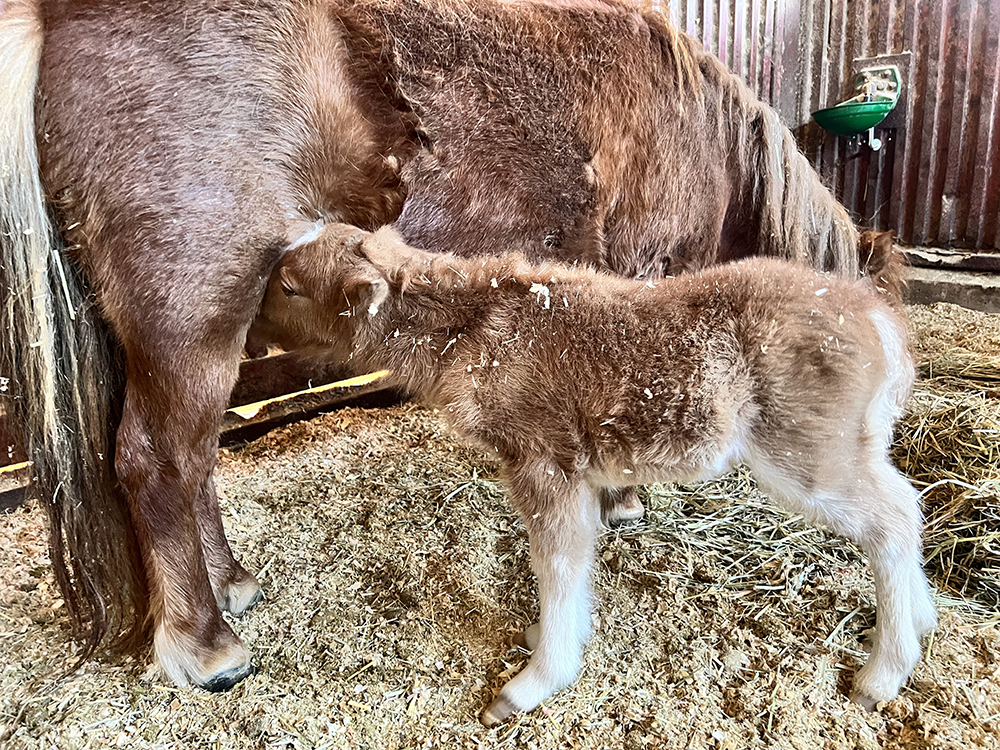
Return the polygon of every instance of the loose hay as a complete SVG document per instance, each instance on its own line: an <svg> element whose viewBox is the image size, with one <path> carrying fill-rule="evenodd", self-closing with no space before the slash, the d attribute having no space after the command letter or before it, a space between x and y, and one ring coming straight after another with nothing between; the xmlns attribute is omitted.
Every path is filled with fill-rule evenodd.
<svg viewBox="0 0 1000 750"><path fill-rule="evenodd" d="M1000 412L1000 324L997 316L975 313L953 305L939 304L928 307L914 307L911 314L922 377L898 432L893 452L895 461L924 493L923 501L926 517L925 556L931 569L938 571L936 585L962 598L955 603L987 614L1000 612Z"/></svg>
<svg viewBox="0 0 1000 750"><path fill-rule="evenodd" d="M506 640L533 620L537 608L523 529L507 503L492 462L454 442L431 412L412 406L382 411L347 410L285 428L236 451L222 451L216 479L233 544L264 585L268 599L234 626L254 651L260 672L225 695L172 688L142 663L93 662L66 682L31 693L32 678L66 664L66 626L45 560L43 527L37 509L0 520L0 747L261 748L559 747L658 748L996 748L1000 719L1000 640L994 559L981 540L995 545L996 441L977 431L996 424L996 399L976 381L963 392L956 384L965 377L953 368L922 383L897 443L897 456L918 483L929 486L948 477L981 489L939 484L926 495L933 583L950 595L927 654L900 698L871 715L850 704L843 693L864 657L861 641L873 622L874 595L867 567L852 546L770 508L744 471L692 488L654 487L648 493L649 517L640 525L603 536L596 573L595 632L579 682L530 715L488 732L475 719L504 681L523 666L528 656ZM984 354L985 330L1000 331L996 316L917 308L917 350L940 353L939 343L953 337L973 358ZM976 330L965 343L957 332L967 324Z"/></svg>

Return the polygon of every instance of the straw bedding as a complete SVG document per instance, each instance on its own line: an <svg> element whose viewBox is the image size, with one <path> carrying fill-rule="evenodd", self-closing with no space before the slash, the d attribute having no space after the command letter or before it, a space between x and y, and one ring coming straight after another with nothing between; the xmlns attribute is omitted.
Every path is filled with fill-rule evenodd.
<svg viewBox="0 0 1000 750"><path fill-rule="evenodd" d="M701 486L649 488L645 522L601 537L596 572L595 634L579 681L535 712L494 730L484 730L475 719L504 680L523 666L528 655L508 644L511 635L533 621L536 605L523 528L507 505L494 463L455 442L432 412L413 405L382 411L345 410L285 428L221 457L216 477L233 546L266 588L267 600L233 624L255 653L260 672L225 695L173 688L143 662L94 661L60 684L35 679L67 664L66 624L48 570L38 509L0 517L0 746L8 748L388 748L433 747L504 748L952 748L997 747L1000 733L1000 584L998 578L1000 463L1000 318L938 304L910 309L923 376L897 440L894 458L926 494L928 568L941 606L941 624L902 696L869 715L846 700L850 677L864 659L863 636L873 623L873 589L866 565L854 547L772 509L744 471Z"/></svg>

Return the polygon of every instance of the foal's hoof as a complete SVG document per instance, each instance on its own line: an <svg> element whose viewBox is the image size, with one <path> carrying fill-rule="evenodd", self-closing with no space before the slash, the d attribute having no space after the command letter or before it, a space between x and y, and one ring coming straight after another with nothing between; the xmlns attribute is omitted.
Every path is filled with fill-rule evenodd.
<svg viewBox="0 0 1000 750"><path fill-rule="evenodd" d="M645 509L634 487L624 489L605 489L601 498L601 519L604 526L613 529L632 523L640 521L645 515Z"/></svg>
<svg viewBox="0 0 1000 750"><path fill-rule="evenodd" d="M850 695L850 700L862 707L869 712L874 712L876 709L879 702L878 700L862 693L852 692Z"/></svg>
<svg viewBox="0 0 1000 750"><path fill-rule="evenodd" d="M518 710L510 701L501 694L494 700L481 716L481 721L484 726L489 727L495 726L505 721Z"/></svg>
<svg viewBox="0 0 1000 750"><path fill-rule="evenodd" d="M537 647L540 640L540 623L534 623L523 631L516 634L512 639L513 645L523 648L530 651L534 651Z"/></svg>
<svg viewBox="0 0 1000 750"><path fill-rule="evenodd" d="M209 692L216 693L225 692L233 688L237 684L243 680L256 672L256 668L253 664L249 662L244 666L228 670L220 674L216 675L200 686Z"/></svg>

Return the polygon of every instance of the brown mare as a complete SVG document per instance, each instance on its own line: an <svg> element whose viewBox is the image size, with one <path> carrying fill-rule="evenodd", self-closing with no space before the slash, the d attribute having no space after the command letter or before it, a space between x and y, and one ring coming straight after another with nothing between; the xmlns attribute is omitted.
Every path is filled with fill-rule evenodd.
<svg viewBox="0 0 1000 750"><path fill-rule="evenodd" d="M754 254L796 259L850 276L857 274L857 235L847 215L822 184L777 118L740 81L657 14L602 0L557 3L444 0L158 0L5 0L0 3L0 281L3 287L2 375L13 378L13 401L26 427L37 493L49 514L54 570L87 655L102 644L134 649L153 639L158 660L172 681L224 690L249 673L251 656L219 611L242 612L261 594L256 580L234 559L224 534L212 478L222 413L237 376L241 350L280 250L319 222L343 222L369 229L392 222L407 241L426 250L521 251L526 257L582 261L631 277L653 277Z"/></svg>

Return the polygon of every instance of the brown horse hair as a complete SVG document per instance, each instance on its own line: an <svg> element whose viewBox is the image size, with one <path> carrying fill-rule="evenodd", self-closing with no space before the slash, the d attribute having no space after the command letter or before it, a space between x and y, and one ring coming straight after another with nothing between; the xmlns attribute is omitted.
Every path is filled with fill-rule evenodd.
<svg viewBox="0 0 1000 750"><path fill-rule="evenodd" d="M782 124L775 110L759 100L742 80L711 55L702 52L697 59L705 80L712 81L719 94L712 102L705 102L720 126L720 139L727 144L736 164L742 206L753 219L756 230L750 241L755 254L803 262L819 270L831 271L849 278L858 277L858 233L847 211L835 198L798 148L790 130Z"/></svg>

